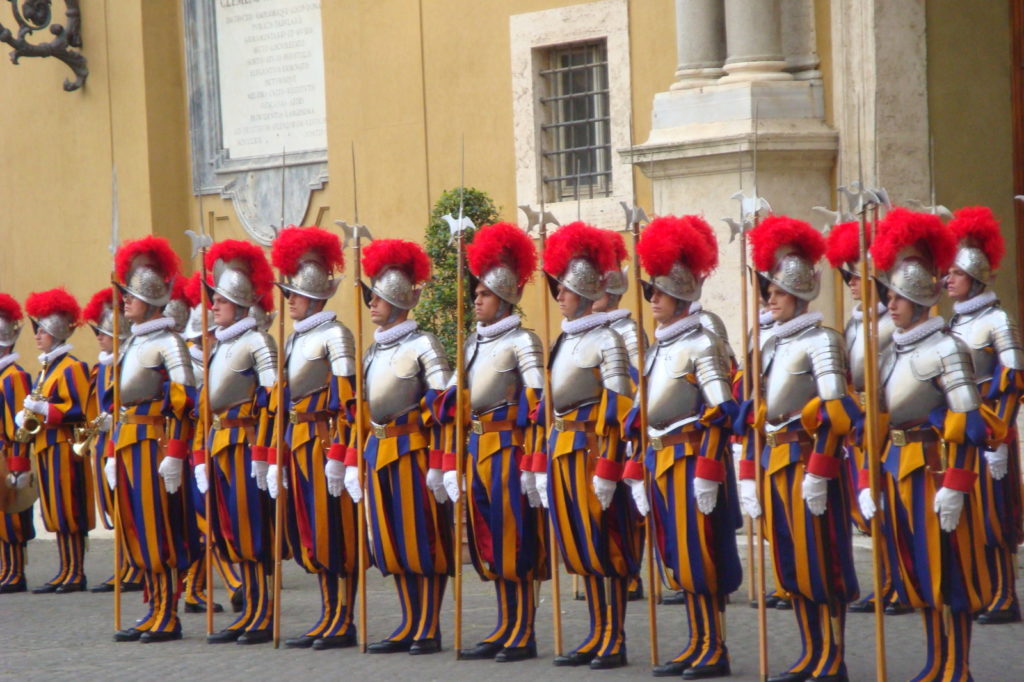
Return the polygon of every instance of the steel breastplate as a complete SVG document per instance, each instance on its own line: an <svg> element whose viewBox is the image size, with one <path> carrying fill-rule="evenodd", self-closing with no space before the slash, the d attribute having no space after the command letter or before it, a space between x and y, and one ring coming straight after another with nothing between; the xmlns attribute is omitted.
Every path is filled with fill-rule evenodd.
<svg viewBox="0 0 1024 682"><path fill-rule="evenodd" d="M649 427L656 435L680 422L696 415L702 399L699 387L686 376L695 373L694 354L700 350L694 346L698 337L692 334L685 333L667 342L660 342L649 348L646 362L647 398L648 402L647 415Z"/></svg>
<svg viewBox="0 0 1024 682"><path fill-rule="evenodd" d="M400 341L388 346L382 346L375 344L367 360L366 379L366 392L372 421L377 424L388 424L397 417L417 407L427 389L420 370L418 347L413 343Z"/></svg>
<svg viewBox="0 0 1024 682"><path fill-rule="evenodd" d="M474 415L483 414L516 402L522 387L522 378L518 368L518 359L515 348L507 333L499 336L490 338L474 335L467 344L466 355L468 386L470 390L470 406Z"/></svg>
<svg viewBox="0 0 1024 682"><path fill-rule="evenodd" d="M946 404L945 394L933 379L941 373L941 366L931 367L940 364L937 356L931 357L927 354L918 352L927 350L925 344L938 335L933 335L919 344L902 349L895 347L891 348L882 371L884 399L889 413L891 427L897 428L925 422L932 410Z"/></svg>
<svg viewBox="0 0 1024 682"><path fill-rule="evenodd" d="M178 369L177 378L183 378L183 366L176 368L168 368L164 357L175 358L180 352L176 345L182 342L169 332L156 332L142 336L133 336L128 340L122 356L119 374L120 388L120 398L122 405L135 405L160 399L164 396L165 370L174 381L176 377L172 370ZM182 364L186 361L186 357L180 357ZM192 373L188 372L190 378Z"/></svg>
<svg viewBox="0 0 1024 682"><path fill-rule="evenodd" d="M775 426L787 422L799 414L803 407L817 395L817 387L808 350L797 334L791 337L781 338L773 336L770 343L764 346L765 361L766 365L764 390L767 422Z"/></svg>
<svg viewBox="0 0 1024 682"><path fill-rule="evenodd" d="M292 400L297 400L320 390L330 382L333 376L348 376L354 373L354 344L351 334L339 323L332 320L300 334L296 333L289 337L287 344L287 365L289 386Z"/></svg>
<svg viewBox="0 0 1024 682"><path fill-rule="evenodd" d="M209 380L209 401L211 410L216 413L237 405L251 401L255 394L258 383L258 378L255 372L255 362L250 345L246 341L246 334L226 342L217 342L210 359Z"/></svg>
<svg viewBox="0 0 1024 682"><path fill-rule="evenodd" d="M968 349L973 363L974 373L977 383L981 383L992 378L998 358L993 345L993 325L990 316L986 315L987 308L972 314L955 316L950 325L950 331L962 340Z"/></svg>
<svg viewBox="0 0 1024 682"><path fill-rule="evenodd" d="M603 389L599 368L601 357L601 350L597 343L598 336L585 332L581 334L563 335L552 362L551 373L552 405L555 413L561 415L584 406L590 405L600 401Z"/></svg>

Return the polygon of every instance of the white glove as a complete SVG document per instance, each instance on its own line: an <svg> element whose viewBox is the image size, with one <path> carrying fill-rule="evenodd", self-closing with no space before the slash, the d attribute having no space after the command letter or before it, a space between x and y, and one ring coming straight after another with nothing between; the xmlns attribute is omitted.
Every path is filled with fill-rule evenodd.
<svg viewBox="0 0 1024 682"><path fill-rule="evenodd" d="M434 495L435 499L438 504L444 504L448 499L448 495L445 489L444 482L444 478L442 470L438 468L430 468L427 473L425 482L427 487Z"/></svg>
<svg viewBox="0 0 1024 682"><path fill-rule="evenodd" d="M743 443L732 443L731 446L732 459L733 457L734 470L738 473L741 461L743 457Z"/></svg>
<svg viewBox="0 0 1024 682"><path fill-rule="evenodd" d="M16 413L15 418L15 423L18 428L24 428L25 410L21 410Z"/></svg>
<svg viewBox="0 0 1024 682"><path fill-rule="evenodd" d="M23 472L15 473L13 472L8 474L7 481L9 486L19 489L24 489L31 483L31 472Z"/></svg>
<svg viewBox="0 0 1024 682"><path fill-rule="evenodd" d="M743 512L753 519L759 518L762 514L762 510L758 499L755 480L751 479L741 479L739 482L740 500Z"/></svg>
<svg viewBox="0 0 1024 682"><path fill-rule="evenodd" d="M104 412L99 415L97 422L97 427L100 433L108 433L112 426L112 414Z"/></svg>
<svg viewBox="0 0 1024 682"><path fill-rule="evenodd" d="M870 521L876 513L877 509L876 505L872 496L870 488L865 488L859 492L858 497L859 508L863 517L866 521Z"/></svg>
<svg viewBox="0 0 1024 682"><path fill-rule="evenodd" d="M43 400L38 400L30 396L26 396L23 402L23 405L26 410L41 415L45 418L48 413L48 402Z"/></svg>
<svg viewBox="0 0 1024 682"><path fill-rule="evenodd" d="M250 477L256 479L257 488L265 492L268 488L267 476L269 465L266 461L256 460L252 460Z"/></svg>
<svg viewBox="0 0 1024 682"><path fill-rule="evenodd" d="M995 480L1001 480L1007 475L1008 467L1008 448L1007 444L1003 443L995 450L988 450L983 453L986 459L991 477Z"/></svg>
<svg viewBox="0 0 1024 682"><path fill-rule="evenodd" d="M520 484L522 492L528 497L528 503L531 508L537 508L543 505L537 488L536 482L535 473L531 471L522 471L520 475Z"/></svg>
<svg viewBox="0 0 1024 682"><path fill-rule="evenodd" d="M942 486L936 493L933 504L934 510L939 516L940 526L943 531L953 532L959 524L964 504L965 493Z"/></svg>
<svg viewBox="0 0 1024 682"><path fill-rule="evenodd" d="M165 456L159 465L158 472L163 479L165 489L168 494L173 494L177 492L181 485L181 481L183 464L182 460L175 457Z"/></svg>
<svg viewBox="0 0 1024 682"><path fill-rule="evenodd" d="M333 459L327 459L325 466L325 471L327 482L327 488L330 495L334 497L340 497L345 485L346 467L343 462Z"/></svg>
<svg viewBox="0 0 1024 682"><path fill-rule="evenodd" d="M592 483L595 494L600 504L602 510L606 510L610 504L617 486L617 482L602 478L598 476L594 475L592 479Z"/></svg>
<svg viewBox="0 0 1024 682"><path fill-rule="evenodd" d="M541 504L545 509L549 508L548 489L548 476L547 472L534 472L534 479L536 490L541 502Z"/></svg>
<svg viewBox="0 0 1024 682"><path fill-rule="evenodd" d="M208 492L209 486L209 481L207 473L207 464L205 462L194 465L193 476L195 480L197 489L200 494L204 495Z"/></svg>
<svg viewBox="0 0 1024 682"><path fill-rule="evenodd" d="M267 477L267 489L272 499L277 499L280 492L278 485L278 473L280 467L280 474L281 484L285 490L289 487L286 468L276 464L273 464L268 466Z"/></svg>
<svg viewBox="0 0 1024 682"><path fill-rule="evenodd" d="M457 470L443 472L443 484L447 494L447 496L453 503L458 501L460 494Z"/></svg>
<svg viewBox="0 0 1024 682"><path fill-rule="evenodd" d="M648 501L644 481L641 479L630 479L624 479L631 489L631 493L636 507L641 516L647 516L650 510L649 502Z"/></svg>
<svg viewBox="0 0 1024 682"><path fill-rule="evenodd" d="M696 476L693 480L693 489L698 509L702 514L707 515L711 514L716 506L720 485L718 482Z"/></svg>
<svg viewBox="0 0 1024 682"><path fill-rule="evenodd" d="M344 480L344 486L353 502L358 503L363 499L363 492L360 484L358 470L358 466L347 466L345 471Z"/></svg>
<svg viewBox="0 0 1024 682"><path fill-rule="evenodd" d="M827 493L828 479L822 477L812 473L806 473L802 482L802 497L806 501L809 511L816 516L820 516L825 513L827 504Z"/></svg>
<svg viewBox="0 0 1024 682"><path fill-rule="evenodd" d="M104 473L110 489L112 490L116 489L117 481L116 457L109 457L104 464Z"/></svg>

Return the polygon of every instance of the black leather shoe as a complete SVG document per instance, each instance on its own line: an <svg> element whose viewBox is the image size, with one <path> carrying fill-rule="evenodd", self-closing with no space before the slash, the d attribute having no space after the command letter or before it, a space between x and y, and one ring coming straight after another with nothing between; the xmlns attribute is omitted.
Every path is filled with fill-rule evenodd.
<svg viewBox="0 0 1024 682"><path fill-rule="evenodd" d="M211 644L229 643L237 641L241 636L243 632L241 629L227 629L207 635L207 642Z"/></svg>
<svg viewBox="0 0 1024 682"><path fill-rule="evenodd" d="M87 587L87 582L83 579L83 580L71 583L62 584L57 586L55 593L61 594L86 591Z"/></svg>
<svg viewBox="0 0 1024 682"><path fill-rule="evenodd" d="M114 584L105 582L90 588L89 592L94 593L110 593L114 592Z"/></svg>
<svg viewBox="0 0 1024 682"><path fill-rule="evenodd" d="M56 593L58 586L59 585L51 583L47 583L42 586L33 589L32 592L34 594L49 594Z"/></svg>
<svg viewBox="0 0 1024 682"><path fill-rule="evenodd" d="M143 591L144 587L141 582L136 582L132 583L122 583L121 592L139 592Z"/></svg>
<svg viewBox="0 0 1024 682"><path fill-rule="evenodd" d="M409 655L422 655L439 653L442 649L440 636L433 638L427 638L414 641L409 649Z"/></svg>
<svg viewBox="0 0 1024 682"><path fill-rule="evenodd" d="M588 665L596 656L596 651L589 651L587 652L573 652L562 656L558 656L553 659L553 664L558 667L574 667Z"/></svg>
<svg viewBox="0 0 1024 682"><path fill-rule="evenodd" d="M615 654L611 654L603 656L595 656L590 662L589 667L594 670L613 669L627 665L627 658L625 650Z"/></svg>
<svg viewBox="0 0 1024 682"><path fill-rule="evenodd" d="M909 614L914 612L915 610L912 606L904 604L894 603L890 603L885 607L884 612L887 615L893 616Z"/></svg>
<svg viewBox="0 0 1024 682"><path fill-rule="evenodd" d="M25 592L27 591L26 581L23 579L19 581L7 583L0 586L0 594L7 594Z"/></svg>
<svg viewBox="0 0 1024 682"><path fill-rule="evenodd" d="M310 648L317 639L316 636L303 635L298 637L286 639L284 643L286 648Z"/></svg>
<svg viewBox="0 0 1024 682"><path fill-rule="evenodd" d="M684 605L687 601L687 597L685 591L678 591L670 594L663 594L662 598L660 603L664 605Z"/></svg>
<svg viewBox="0 0 1024 682"><path fill-rule="evenodd" d="M375 654L388 654L393 653L408 652L412 646L412 642L408 640L390 640L386 639L368 645L367 649L368 653Z"/></svg>
<svg viewBox="0 0 1024 682"><path fill-rule="evenodd" d="M236 640L236 644L241 645L252 645L270 642L273 638L272 630L269 628L254 630L248 630L242 633Z"/></svg>
<svg viewBox="0 0 1024 682"><path fill-rule="evenodd" d="M481 642L469 649L464 649L459 652L459 660L477 660L492 659L503 649L501 642Z"/></svg>
<svg viewBox="0 0 1024 682"><path fill-rule="evenodd" d="M1021 621L1021 616L1017 611L1010 609L1005 610L987 611L978 616L977 621L979 624L986 625L1014 623Z"/></svg>
<svg viewBox="0 0 1024 682"><path fill-rule="evenodd" d="M652 667L652 675L655 677L677 677L690 667L690 663L685 661L676 661Z"/></svg>
<svg viewBox="0 0 1024 682"><path fill-rule="evenodd" d="M643 584L642 580L638 579L636 589L630 590L627 594L627 601L639 601L644 599L644 595Z"/></svg>
<svg viewBox="0 0 1024 682"><path fill-rule="evenodd" d="M207 607L207 603L204 601L194 603L190 602L185 602L184 612L188 613L206 613ZM214 613L220 613L224 610L221 604L214 602L213 609Z"/></svg>
<svg viewBox="0 0 1024 682"><path fill-rule="evenodd" d="M691 680L698 679L706 679L727 676L731 675L730 665L727 659L725 659L716 664L713 664L691 667L682 673L683 679Z"/></svg>
<svg viewBox="0 0 1024 682"><path fill-rule="evenodd" d="M520 647L507 647L503 648L495 655L494 660L499 663L512 662L536 658L537 654L536 643Z"/></svg>
<svg viewBox="0 0 1024 682"><path fill-rule="evenodd" d="M141 638L143 631L133 627L131 628L120 630L115 633L113 638L115 642L133 642L137 641Z"/></svg>
<svg viewBox="0 0 1024 682"><path fill-rule="evenodd" d="M241 588L232 592L231 601L232 611L239 614L242 610L244 605L244 593Z"/></svg>
<svg viewBox="0 0 1024 682"><path fill-rule="evenodd" d="M767 609L771 609L776 608L779 602L782 598L775 594L765 596L765 605ZM754 609L758 609L759 604L757 599L754 599L749 602L750 607Z"/></svg>
<svg viewBox="0 0 1024 682"><path fill-rule="evenodd" d="M782 610L787 611L793 609L792 603L790 599L780 597L776 603L774 607L777 610Z"/></svg>
<svg viewBox="0 0 1024 682"><path fill-rule="evenodd" d="M767 682L804 682L810 678L810 672L786 672L776 676L770 677Z"/></svg>
<svg viewBox="0 0 1024 682"><path fill-rule="evenodd" d="M343 648L354 647L357 643L356 629L352 629L346 634L338 636L333 636L317 638L312 644L312 648L316 650L322 650Z"/></svg>
<svg viewBox="0 0 1024 682"><path fill-rule="evenodd" d="M167 632L159 632L147 631L143 633L139 640L142 643L155 643L178 640L182 639L182 632L178 630Z"/></svg>

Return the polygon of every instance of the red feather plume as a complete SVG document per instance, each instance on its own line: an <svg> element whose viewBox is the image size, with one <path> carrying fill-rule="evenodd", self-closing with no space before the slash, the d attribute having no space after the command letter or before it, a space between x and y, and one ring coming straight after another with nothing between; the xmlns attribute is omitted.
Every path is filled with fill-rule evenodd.
<svg viewBox="0 0 1024 682"><path fill-rule="evenodd" d="M430 276L431 266L430 259L419 244L409 241L398 239L381 239L372 242L363 248L362 267L368 277L374 278L387 267L395 267L401 269L415 284L419 284L427 280Z"/></svg>
<svg viewBox="0 0 1024 682"><path fill-rule="evenodd" d="M86 321L98 324L106 306L113 307L113 293L111 288L103 288L95 293L88 302L82 312L82 319Z"/></svg>
<svg viewBox="0 0 1024 682"><path fill-rule="evenodd" d="M212 271L214 265L217 260L229 261L234 260L242 260L257 297L261 297L273 288L273 273L262 249L258 246L247 241L227 239L213 244L208 251L206 257L206 268Z"/></svg>
<svg viewBox="0 0 1024 682"><path fill-rule="evenodd" d="M833 268L839 267L846 263L860 261L860 222L852 221L838 224L833 227L827 236L826 257ZM866 226L867 232L866 236L868 245L870 248L872 227L869 222Z"/></svg>
<svg viewBox="0 0 1024 682"><path fill-rule="evenodd" d="M198 271L184 280L184 296L190 307L198 306L201 302L202 293L200 286L200 274Z"/></svg>
<svg viewBox="0 0 1024 682"><path fill-rule="evenodd" d="M146 255L155 263L155 267L163 273L165 281L169 281L179 273L180 267L180 259L171 247L167 239L150 235L139 239L126 242L118 249L115 258L115 268L118 279L121 283L126 283L125 278L134 259L139 256Z"/></svg>
<svg viewBox="0 0 1024 682"><path fill-rule="evenodd" d="M273 312L275 308L275 304L273 292L272 290L267 292L260 298L259 303L260 307L267 313Z"/></svg>
<svg viewBox="0 0 1024 682"><path fill-rule="evenodd" d="M623 236L619 233L611 230L604 230L603 232L608 242L608 248L612 251L614 267L621 270L623 260L627 260L628 254Z"/></svg>
<svg viewBox="0 0 1024 682"><path fill-rule="evenodd" d="M298 227L293 226L283 229L273 243L271 255L272 264L285 276L291 276L297 271L301 256L311 250L316 250L324 260L330 272L339 272L344 270L344 257L340 240L337 235L315 226L307 227Z"/></svg>
<svg viewBox="0 0 1024 682"><path fill-rule="evenodd" d="M23 319L22 309L19 303L11 296L4 293L0 293L0 316L16 322Z"/></svg>
<svg viewBox="0 0 1024 682"><path fill-rule="evenodd" d="M717 251L706 239L702 232L695 227L689 217L664 216L653 219L643 231L637 245L637 250L641 265L652 276L661 276L667 274L676 262L680 262L697 276L703 278L710 274L717 265Z"/></svg>
<svg viewBox="0 0 1024 682"><path fill-rule="evenodd" d="M769 271L775 266L775 253L780 247L788 246L813 264L820 260L825 251L825 240L819 232L806 222L785 216L769 216L752 229L748 236L751 246L751 255L755 269L762 271Z"/></svg>
<svg viewBox="0 0 1024 682"><path fill-rule="evenodd" d="M504 264L516 271L518 287L523 287L530 279L537 266L537 251L533 242L522 229L515 225L503 222L484 226L474 236L473 242L466 247L467 259L470 272L478 278L496 266Z"/></svg>
<svg viewBox="0 0 1024 682"><path fill-rule="evenodd" d="M25 307L26 311L31 318L41 319L54 314L62 314L72 319L71 323L73 327L79 323L81 316L81 311L78 303L73 296L62 287L46 291L30 293L26 300Z"/></svg>
<svg viewBox="0 0 1024 682"><path fill-rule="evenodd" d="M174 280L172 284L171 295L171 300L183 300L187 302L188 298L185 294L185 288L188 280L185 278L179 275Z"/></svg>
<svg viewBox="0 0 1024 682"><path fill-rule="evenodd" d="M577 220L560 228L548 237L543 257L543 270L554 278L560 276L565 270L570 260L574 258L584 258L592 262L600 272L604 273L616 268L613 251L608 246L607 240L602 230Z"/></svg>
<svg viewBox="0 0 1024 682"><path fill-rule="evenodd" d="M958 241L981 249L987 258L993 271L998 268L1005 253L1005 243L1000 228L1000 224L988 207L980 206L964 207L956 211L948 226Z"/></svg>
<svg viewBox="0 0 1024 682"><path fill-rule="evenodd" d="M892 268L901 249L922 241L927 246L937 270L943 273L952 263L957 249L956 238L947 225L943 224L939 217L933 214L914 212L904 208L896 208L889 212L879 224L871 251L876 267L882 270L888 270Z"/></svg>
<svg viewBox="0 0 1024 682"><path fill-rule="evenodd" d="M718 258L719 250L717 238L713 229L704 218L698 215L688 215L681 218L703 238L710 248L711 260L707 266L704 277L716 269L718 265Z"/></svg>

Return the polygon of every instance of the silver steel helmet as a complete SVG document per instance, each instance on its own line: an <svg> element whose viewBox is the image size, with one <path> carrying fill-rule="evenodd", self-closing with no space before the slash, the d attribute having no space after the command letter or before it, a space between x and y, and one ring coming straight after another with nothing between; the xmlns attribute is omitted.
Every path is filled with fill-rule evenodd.
<svg viewBox="0 0 1024 682"><path fill-rule="evenodd" d="M70 316L59 313L55 313L32 321L49 334L58 342L64 342L70 337L74 330L73 320Z"/></svg>
<svg viewBox="0 0 1024 682"><path fill-rule="evenodd" d="M300 257L300 261L295 273L290 276L286 276L283 282L277 282L278 286L287 293L295 293L315 300L326 300L335 294L342 278L333 278L316 250L310 250Z"/></svg>
<svg viewBox="0 0 1024 682"><path fill-rule="evenodd" d="M10 347L14 346L20 334L22 328L22 324L5 316L0 316L0 347Z"/></svg>
<svg viewBox="0 0 1024 682"><path fill-rule="evenodd" d="M190 308L186 300L180 299L172 299L164 306L163 313L165 317L172 318L175 322L174 331L181 333L185 330L190 316Z"/></svg>
<svg viewBox="0 0 1024 682"><path fill-rule="evenodd" d="M202 327L202 309L200 304L191 309L188 321L182 334L186 340L195 340L201 338L203 334ZM211 332L217 329L217 325L213 321L212 314L208 313L207 327L207 331Z"/></svg>
<svg viewBox="0 0 1024 682"><path fill-rule="evenodd" d="M514 305L519 304L523 291L518 285L517 275L514 269L502 263L488 270L479 278L471 277L471 285L475 290L475 283L478 282L482 284L499 298L507 303Z"/></svg>
<svg viewBox="0 0 1024 682"><path fill-rule="evenodd" d="M268 312L258 303L249 308L249 316L256 320L257 328L263 331L268 331L277 315L276 311Z"/></svg>
<svg viewBox="0 0 1024 682"><path fill-rule="evenodd" d="M925 258L915 249L908 249L908 255L898 259L895 265L888 272L880 272L875 276L882 287L918 305L930 307L938 303L941 292L941 280L931 265L930 260Z"/></svg>
<svg viewBox="0 0 1024 682"><path fill-rule="evenodd" d="M552 296L557 298L558 285L560 284L580 296L591 301L597 301L605 294L605 277L590 260L578 257L571 259L559 277L547 274L549 286Z"/></svg>
<svg viewBox="0 0 1024 682"><path fill-rule="evenodd" d="M145 254L135 258L125 278L125 284L118 285L122 292L141 300L150 305L163 308L170 300L171 292L171 282L166 281L164 275Z"/></svg>
<svg viewBox="0 0 1024 682"><path fill-rule="evenodd" d="M628 274L628 265L620 270L612 270L606 273L605 291L609 294L616 296L622 296L627 292L629 283Z"/></svg>
<svg viewBox="0 0 1024 682"><path fill-rule="evenodd" d="M991 263L983 250L975 246L961 245L958 249L954 261L954 266L962 270L985 287L991 283L992 275Z"/></svg>
<svg viewBox="0 0 1024 682"><path fill-rule="evenodd" d="M239 258L226 261L221 259L215 261L213 267L213 285L207 284L210 291L219 294L238 306L245 308L253 307L259 298L247 269L246 262Z"/></svg>
<svg viewBox="0 0 1024 682"><path fill-rule="evenodd" d="M373 279L370 288L363 284L363 293L364 301L368 306L373 293L396 308L404 310L411 310L418 303L420 291L405 272L397 267L389 266L379 273L377 277Z"/></svg>
<svg viewBox="0 0 1024 682"><path fill-rule="evenodd" d="M771 272L758 272L762 296L766 298L769 285L774 284L788 293L803 301L808 302L813 300L818 296L820 288L820 275L812 263L797 252L790 250L786 252L787 246L780 248L775 258L775 264Z"/></svg>
<svg viewBox="0 0 1024 682"><path fill-rule="evenodd" d="M105 303L99 317L98 323L88 322L89 326L97 333L112 337L114 334L113 326L114 316L113 306ZM118 330L121 340L127 339L130 334L130 325L121 311L118 321Z"/></svg>
<svg viewBox="0 0 1024 682"><path fill-rule="evenodd" d="M653 295L653 290L656 289L676 299L689 302L697 301L701 295L703 282L686 266L677 260L667 274L653 277L650 282L644 282L644 296L649 302Z"/></svg>

